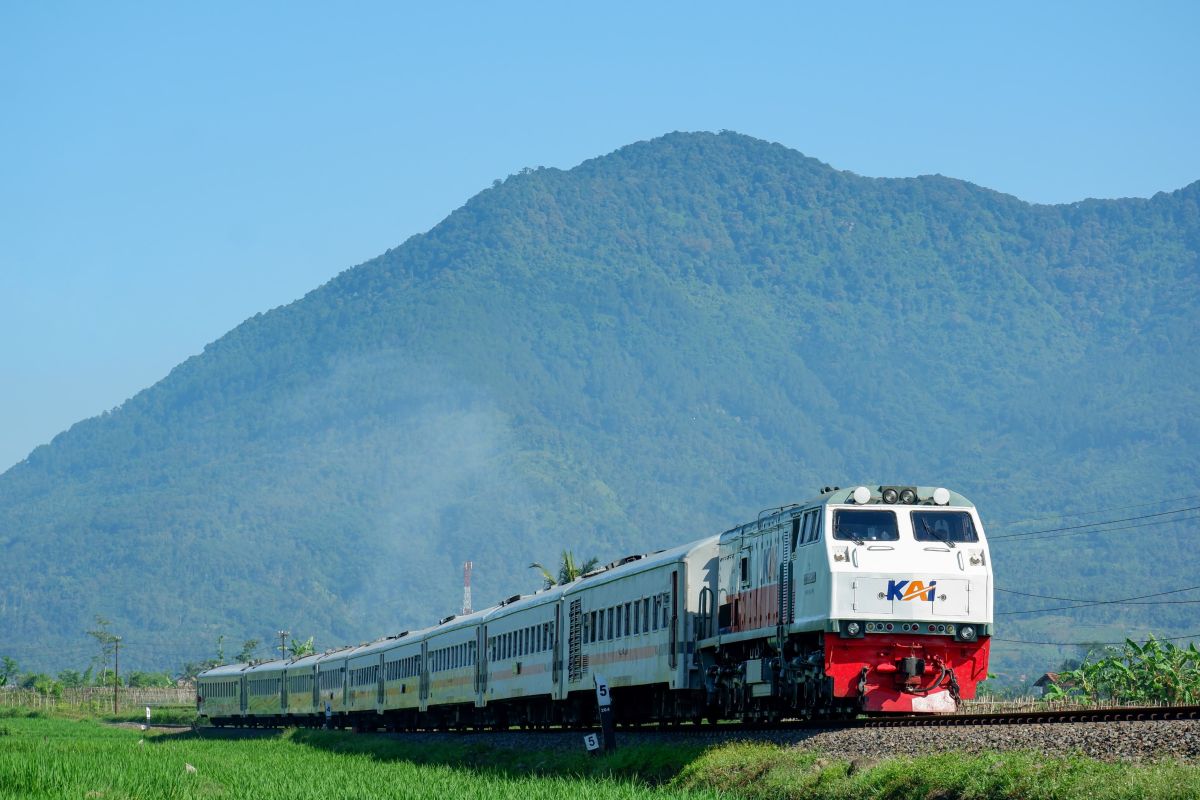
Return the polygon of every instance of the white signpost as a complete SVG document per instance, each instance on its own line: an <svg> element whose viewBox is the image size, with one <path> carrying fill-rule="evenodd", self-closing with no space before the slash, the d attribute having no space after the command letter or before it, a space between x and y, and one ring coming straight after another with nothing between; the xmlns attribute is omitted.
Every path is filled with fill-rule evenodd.
<svg viewBox="0 0 1200 800"><path fill-rule="evenodd" d="M585 745L590 753L597 753L602 747L604 752L611 752L616 749L614 717L611 694L607 682L602 676L593 674L595 686L601 730L601 736L593 733L584 736Z"/></svg>

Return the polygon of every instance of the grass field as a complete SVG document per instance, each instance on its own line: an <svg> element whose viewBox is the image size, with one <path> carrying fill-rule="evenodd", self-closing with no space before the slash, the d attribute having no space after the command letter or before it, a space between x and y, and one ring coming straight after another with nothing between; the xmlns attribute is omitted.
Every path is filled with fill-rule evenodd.
<svg viewBox="0 0 1200 800"><path fill-rule="evenodd" d="M98 800L169 798L243 798L300 800L304 798L569 798L575 800L618 798L893 798L897 800L972 798L1060 798L1064 800L1115 800L1119 798L1200 798L1200 767L1174 764L1114 765L1083 759L1046 759L1028 752L981 756L941 755L856 766L817 754L759 744L732 744L705 750L698 747L627 747L610 757L593 758L581 753L520 752L459 744L417 745L384 737L300 730L271 735L211 738L189 732L157 736L96 721L10 712L0 715L0 798L76 798Z"/></svg>
<svg viewBox="0 0 1200 800"><path fill-rule="evenodd" d="M311 798L466 798L571 798L575 800L613 800L651 796L707 798L716 796L712 791L649 787L635 778L606 778L519 774L511 770L417 762L379 752L335 747L340 740L354 738L346 734L327 734L302 742L291 735L235 740L198 738L190 734L145 737L140 731L107 726L94 720L12 716L0 720L0 799L63 798L94 800L169 798L256 798L261 800Z"/></svg>

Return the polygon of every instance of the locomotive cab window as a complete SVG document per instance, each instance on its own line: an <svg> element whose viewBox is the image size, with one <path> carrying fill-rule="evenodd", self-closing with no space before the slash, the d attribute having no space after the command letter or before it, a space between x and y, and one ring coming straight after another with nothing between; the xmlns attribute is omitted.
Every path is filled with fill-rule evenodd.
<svg viewBox="0 0 1200 800"><path fill-rule="evenodd" d="M812 543L820 540L820 510L814 510L807 513L806 528L804 539L804 543Z"/></svg>
<svg viewBox="0 0 1200 800"><path fill-rule="evenodd" d="M947 542L977 542L978 538L970 514L963 511L915 511L911 513L915 541L930 542L938 541Z"/></svg>
<svg viewBox="0 0 1200 800"><path fill-rule="evenodd" d="M834 539L860 542L873 541L894 541L899 539L896 517L894 511L876 510L859 510L836 510L834 516Z"/></svg>

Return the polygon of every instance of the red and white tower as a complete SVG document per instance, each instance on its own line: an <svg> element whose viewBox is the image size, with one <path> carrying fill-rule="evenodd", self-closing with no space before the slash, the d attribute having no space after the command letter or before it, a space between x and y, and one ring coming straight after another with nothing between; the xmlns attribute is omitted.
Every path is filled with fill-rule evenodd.
<svg viewBox="0 0 1200 800"><path fill-rule="evenodd" d="M472 600L470 583L473 566L473 562L469 561L464 563L463 574L464 574L463 593L463 605L462 614L465 615L472 613Z"/></svg>

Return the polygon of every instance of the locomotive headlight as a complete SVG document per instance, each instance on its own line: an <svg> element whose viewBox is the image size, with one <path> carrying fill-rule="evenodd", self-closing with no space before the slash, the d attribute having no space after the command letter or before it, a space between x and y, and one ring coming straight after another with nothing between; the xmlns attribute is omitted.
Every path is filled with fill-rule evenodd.
<svg viewBox="0 0 1200 800"><path fill-rule="evenodd" d="M898 494L895 488L891 487L887 487L882 490L881 495L883 502L887 504L895 504L898 498Z"/></svg>
<svg viewBox="0 0 1200 800"><path fill-rule="evenodd" d="M899 500L901 504L910 505L915 504L917 497L916 492L910 488L901 489L899 496Z"/></svg>
<svg viewBox="0 0 1200 800"><path fill-rule="evenodd" d="M853 490L852 498L855 503L860 505L867 504L871 498L871 491L865 486L859 486Z"/></svg>
<svg viewBox="0 0 1200 800"><path fill-rule="evenodd" d="M974 626L969 624L960 626L958 629L956 638L961 641L974 641L977 635L977 631Z"/></svg>
<svg viewBox="0 0 1200 800"><path fill-rule="evenodd" d="M932 498L935 505L948 505L950 497L948 489L937 487L933 493Z"/></svg>
<svg viewBox="0 0 1200 800"><path fill-rule="evenodd" d="M853 636L857 636L861 630L860 624L856 622L850 622L847 626L847 633Z"/></svg>

